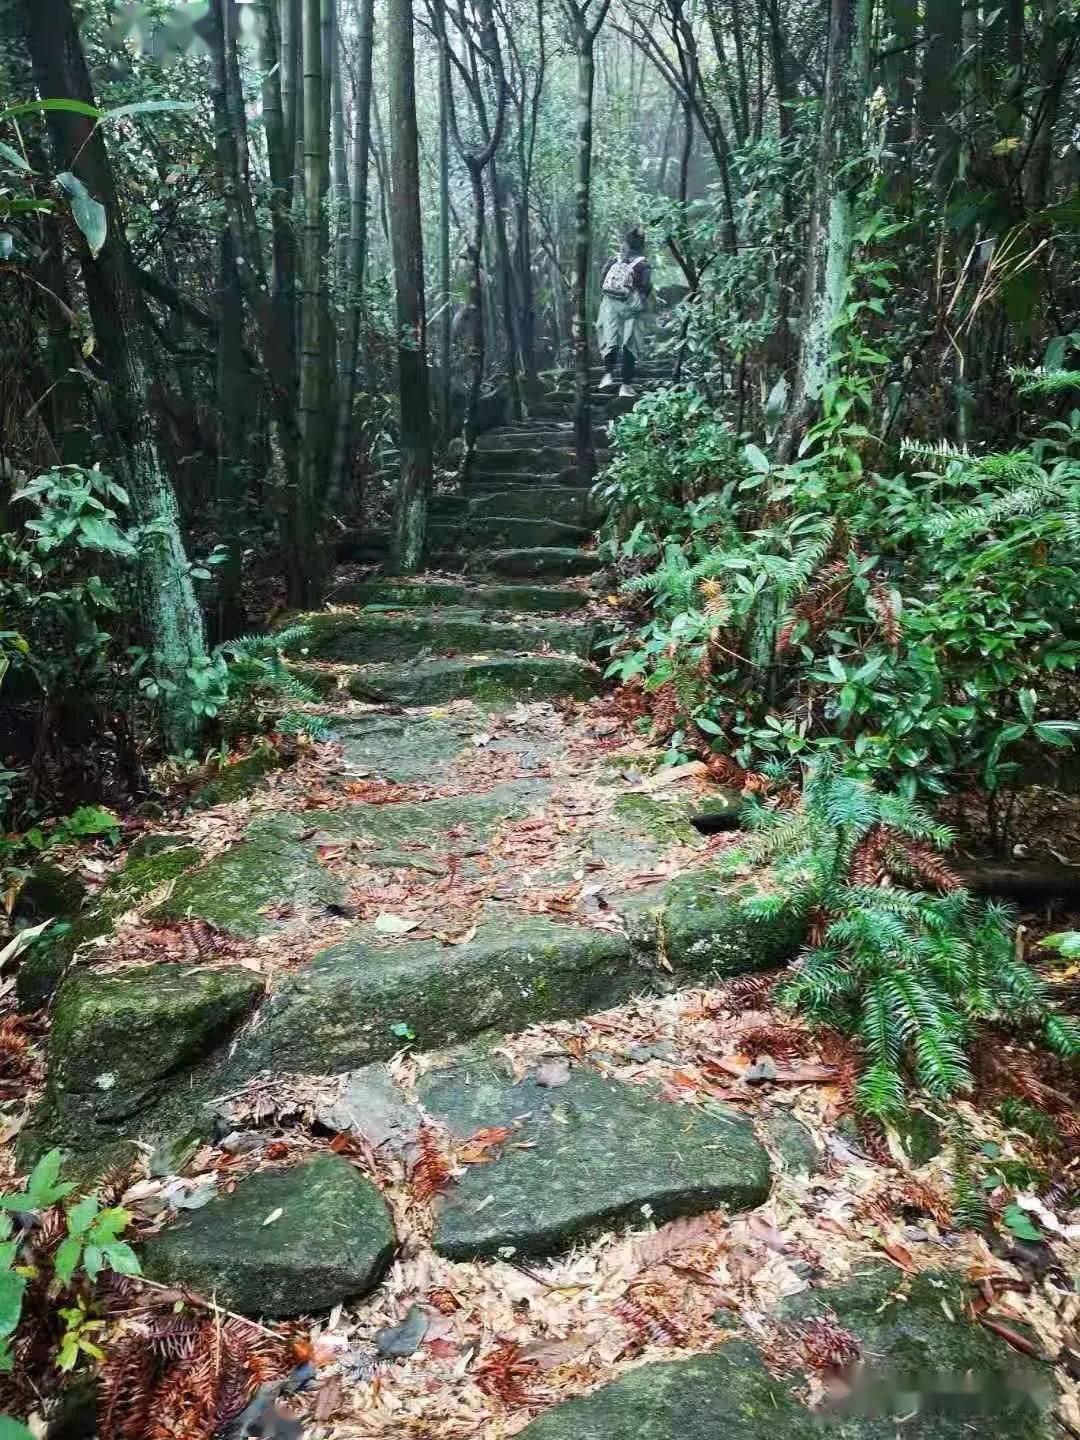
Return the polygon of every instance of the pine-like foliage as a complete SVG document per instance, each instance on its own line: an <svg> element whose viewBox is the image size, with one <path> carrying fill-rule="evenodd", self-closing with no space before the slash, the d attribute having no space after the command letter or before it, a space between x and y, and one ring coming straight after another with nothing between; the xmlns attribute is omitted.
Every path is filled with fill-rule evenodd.
<svg viewBox="0 0 1080 1440"><path fill-rule="evenodd" d="M978 1021L996 1019L1042 1023L1048 1044L1064 1053L1079 1053L1075 1028L1067 1018L1051 1013L1037 978L1015 955L1007 909L978 903L963 889L939 852L951 845L951 832L904 798L877 792L868 780L842 772L831 758L823 757L809 770L800 800L793 809L773 809L752 800L745 813L753 834L727 862L734 869L750 863L772 865L772 893L745 903L753 913L766 913L794 900L803 915L816 917L814 943L804 948L780 997L813 1018L859 1037L865 1062L857 1093L861 1107L872 1115L887 1116L903 1110L908 1079L938 1098L970 1088L971 1074L966 1049Z"/></svg>
<svg viewBox="0 0 1080 1440"><path fill-rule="evenodd" d="M1028 368L1014 367L1009 370L1010 378L1016 386L1018 393L1026 398L1045 398L1080 389L1080 372L1064 369Z"/></svg>

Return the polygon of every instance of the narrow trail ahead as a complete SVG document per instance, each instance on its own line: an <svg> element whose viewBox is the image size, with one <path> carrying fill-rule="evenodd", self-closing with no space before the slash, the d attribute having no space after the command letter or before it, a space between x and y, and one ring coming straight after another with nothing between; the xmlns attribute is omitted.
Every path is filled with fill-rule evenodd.
<svg viewBox="0 0 1080 1440"><path fill-rule="evenodd" d="M438 502L430 575L342 584L294 663L323 693L335 741L303 750L292 765L208 794L172 828L134 846L44 969L25 970L35 1004L57 984L45 1100L24 1137L30 1149L58 1143L99 1169L143 1141L159 1175L130 1191L146 1273L264 1319L335 1311L344 1366L339 1437L422 1436L442 1440L513 1434L532 1418L535 1440L697 1440L722 1423L733 1440L818 1434L791 1383L773 1378L781 1349L798 1371L816 1363L800 1326L814 1322L835 1340L835 1311L885 1368L977 1376L996 1398L995 1432L1038 1440L1048 1433L1034 1386L1009 1384L1019 1358L963 1315L955 1281L919 1279L897 1304L897 1238L882 1265L875 1197L891 1195L896 1174L827 1134L837 1072L798 1024L765 1010L767 989L749 976L750 1012L737 1018L711 985L785 961L799 948L804 922L781 904L750 918L740 906L755 882L724 880L714 866L739 804L693 766L657 774L655 752L599 690L589 492L574 483L565 392L527 422L486 434L465 492ZM887 1404L880 1416L834 1424L840 1440L891 1440L896 1429ZM935 1163L941 1132L932 1124L901 1139L915 1164ZM378 1351L404 1357L371 1382L376 1332L412 1316ZM934 1440L963 1440L968 1419L937 1419ZM764 1044L775 1053L751 1084L746 1063ZM622 1240L626 1231L671 1221L660 1233ZM599 414L626 403L598 397Z"/></svg>

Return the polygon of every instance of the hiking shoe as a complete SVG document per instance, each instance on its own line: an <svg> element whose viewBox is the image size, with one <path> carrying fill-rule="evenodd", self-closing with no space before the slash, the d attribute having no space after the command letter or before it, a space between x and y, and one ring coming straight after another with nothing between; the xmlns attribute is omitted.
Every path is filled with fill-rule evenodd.
<svg viewBox="0 0 1080 1440"><path fill-rule="evenodd" d="M612 374L608 371L603 377L599 383L598 389L602 390L607 390L615 388L617 382Z"/></svg>
<svg viewBox="0 0 1080 1440"><path fill-rule="evenodd" d="M618 393L620 398L635 398L637 392L631 385L623 383L620 387Z"/></svg>

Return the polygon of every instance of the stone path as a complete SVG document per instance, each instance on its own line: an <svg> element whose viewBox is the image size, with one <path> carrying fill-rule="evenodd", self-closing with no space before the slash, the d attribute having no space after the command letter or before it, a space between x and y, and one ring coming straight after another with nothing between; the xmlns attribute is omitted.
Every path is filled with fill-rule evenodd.
<svg viewBox="0 0 1080 1440"><path fill-rule="evenodd" d="M811 1136L783 1114L758 1117L712 1098L695 1106L673 1104L689 1066L714 1062L657 1041L611 1067L583 1046L525 1039L517 1032L780 963L798 949L804 921L782 905L747 914L758 879L722 880L714 866L739 802L694 772L656 775L649 746L600 700L597 646L603 637L589 492L574 483L566 391L555 391L527 423L485 435L465 490L436 503L431 574L409 581L379 578L341 584L327 613L314 616L295 668L318 687L336 740L281 771L253 756L165 833L141 841L60 943L23 968L19 995L29 1008L55 992L45 1100L23 1139L25 1154L57 1142L97 1171L137 1140L154 1149L157 1174L177 1172L209 1142L235 1148L239 1185L171 1223L143 1247L149 1275L209 1291L246 1314L280 1317L328 1309L378 1288L403 1234L378 1187L397 1174L424 1193L433 1254L445 1262L546 1260L598 1235L720 1210L734 1216L766 1201L779 1165L815 1166ZM712 1434L716 1423L752 1440L777 1426L809 1435L811 1422L788 1386L773 1380L750 1345L637 1371L534 1422L537 1440ZM317 1131L349 1137L373 1179L326 1151L291 1167L262 1169L265 1146L250 1118L298 1105ZM955 1365L1005 1374L1000 1342L962 1330ZM1024 1398L996 1417L1001 1434L1042 1435L1044 1406ZM892 1432L893 1400L884 1399L884 1420L835 1423L844 1434ZM862 1316L875 1343L890 1336L877 1311ZM599 399L601 416L625 404Z"/></svg>

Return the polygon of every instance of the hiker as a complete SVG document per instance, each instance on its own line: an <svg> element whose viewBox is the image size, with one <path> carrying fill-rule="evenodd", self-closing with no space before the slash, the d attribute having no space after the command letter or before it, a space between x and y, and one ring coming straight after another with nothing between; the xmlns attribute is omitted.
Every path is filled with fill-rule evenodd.
<svg viewBox="0 0 1080 1440"><path fill-rule="evenodd" d="M607 260L601 275L601 299L597 321L600 349L605 371L599 387L606 390L616 387L615 371L621 357L619 396L632 398L636 393L632 385L637 357L641 350L642 320L646 300L652 290L650 266L645 258L645 236L636 225L627 232L619 255Z"/></svg>

